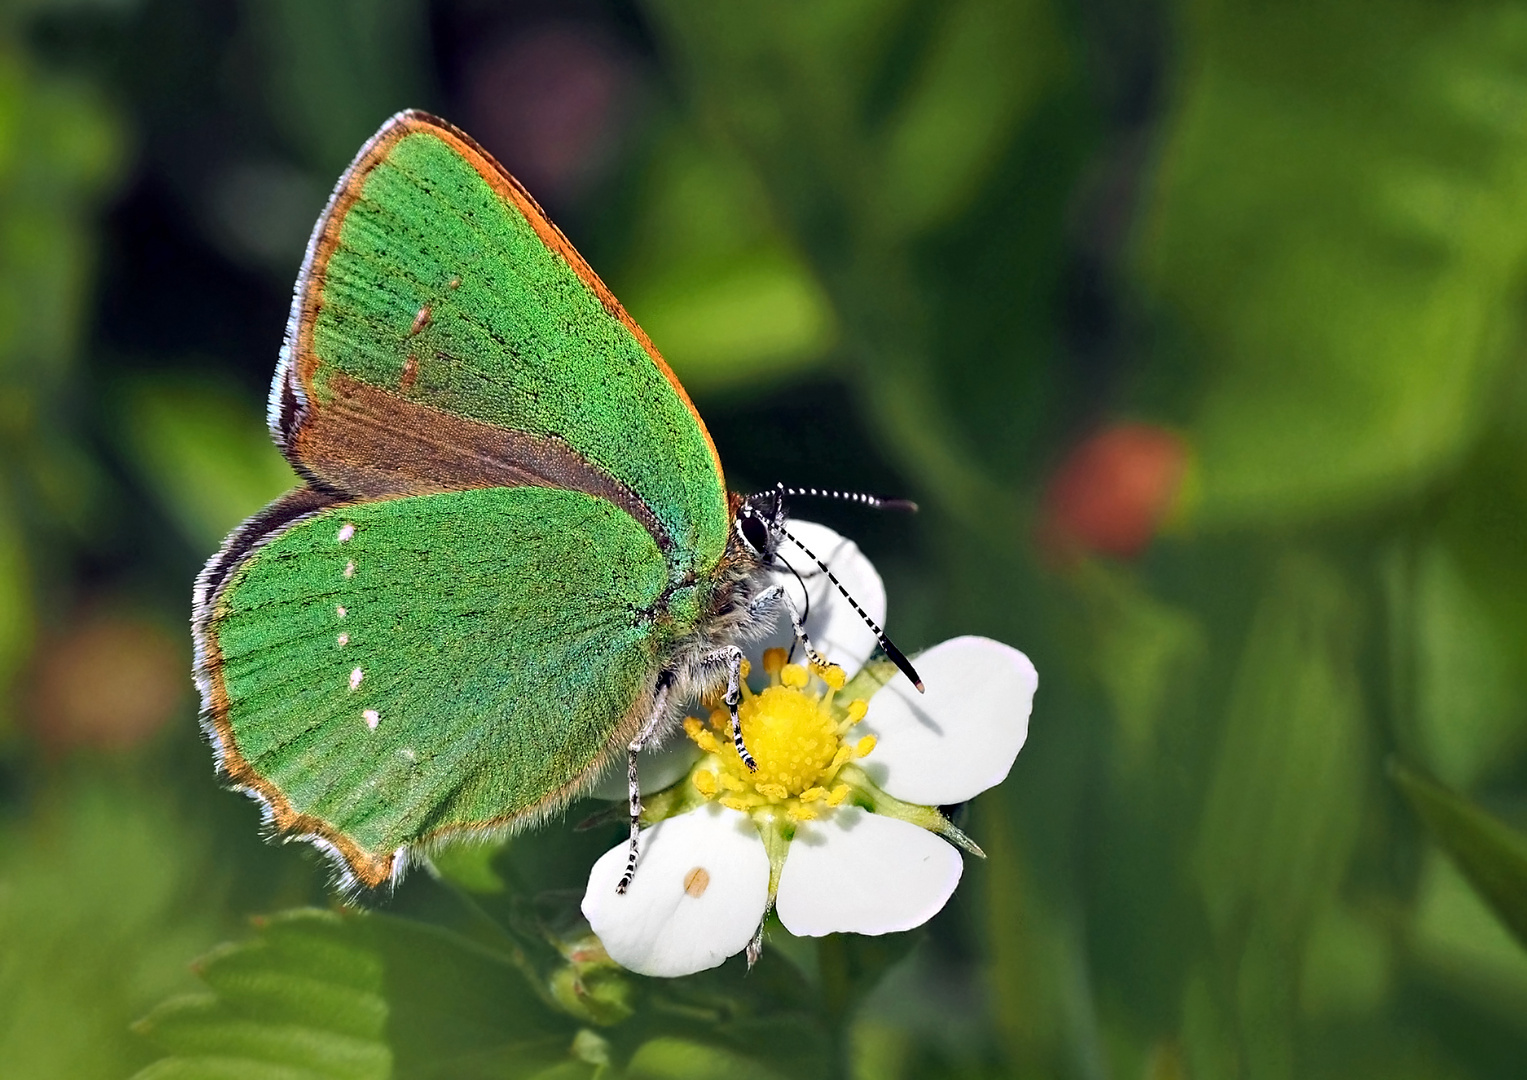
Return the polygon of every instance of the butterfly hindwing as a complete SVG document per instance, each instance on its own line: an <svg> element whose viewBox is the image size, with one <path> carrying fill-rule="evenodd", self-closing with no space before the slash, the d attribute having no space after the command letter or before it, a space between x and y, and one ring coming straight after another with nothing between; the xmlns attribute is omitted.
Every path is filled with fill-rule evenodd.
<svg viewBox="0 0 1527 1080"><path fill-rule="evenodd" d="M510 826L556 807L577 790L610 748L644 720L665 637L653 614L669 581L665 558L644 526L608 500L579 492L523 487L483 489L324 506L275 527L257 543L228 551L229 567L210 566L197 622L208 728L230 779L261 797L282 832L304 834L344 858L348 873L364 885L377 885L394 873L398 849L452 834Z"/></svg>
<svg viewBox="0 0 1527 1080"><path fill-rule="evenodd" d="M724 549L728 520L724 482L709 435L672 373L612 295L512 178L462 132L419 112L396 116L368 143L342 180L311 241L272 398L272 430L296 466L325 485L364 496L524 483L598 490L647 523L679 573L712 570Z"/></svg>

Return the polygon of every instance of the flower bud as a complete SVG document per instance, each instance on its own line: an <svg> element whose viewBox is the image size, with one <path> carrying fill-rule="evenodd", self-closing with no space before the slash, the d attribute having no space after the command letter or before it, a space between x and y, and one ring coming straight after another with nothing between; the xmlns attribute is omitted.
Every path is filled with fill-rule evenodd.
<svg viewBox="0 0 1527 1080"><path fill-rule="evenodd" d="M1187 444L1180 436L1164 428L1142 423L1122 423L1102 429L1074 448L1052 475L1044 495L1039 540L1052 554L1067 556L1089 551L1128 559L1141 553L1178 505L1189 456Z"/></svg>

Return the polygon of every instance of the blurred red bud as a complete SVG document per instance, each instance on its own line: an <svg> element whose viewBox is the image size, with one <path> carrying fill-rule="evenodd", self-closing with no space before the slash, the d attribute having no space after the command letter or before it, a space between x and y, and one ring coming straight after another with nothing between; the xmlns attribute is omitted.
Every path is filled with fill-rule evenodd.
<svg viewBox="0 0 1527 1080"><path fill-rule="evenodd" d="M1176 504L1187 466L1188 448L1182 437L1161 427L1140 423L1123 423L1102 429L1075 447L1052 475L1045 491L1039 536L1043 546L1058 556L1089 552L1129 558L1142 552Z"/></svg>
<svg viewBox="0 0 1527 1080"><path fill-rule="evenodd" d="M41 643L35 655L27 720L38 741L55 754L78 747L123 749L149 738L183 706L189 690L188 661L179 642L158 624L126 614L99 612L87 614L56 637Z"/></svg>

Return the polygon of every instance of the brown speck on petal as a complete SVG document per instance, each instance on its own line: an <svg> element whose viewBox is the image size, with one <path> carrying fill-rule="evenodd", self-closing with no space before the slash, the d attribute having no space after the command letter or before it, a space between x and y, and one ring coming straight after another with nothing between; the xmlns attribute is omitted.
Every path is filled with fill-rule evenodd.
<svg viewBox="0 0 1527 1080"><path fill-rule="evenodd" d="M431 317L431 305L425 304L417 313L409 331L409 336L415 335L422 331L430 323Z"/></svg>
<svg viewBox="0 0 1527 1080"><path fill-rule="evenodd" d="M702 867L695 867L688 872L684 879L684 890L690 897L697 898L702 896L708 887L710 880L710 874Z"/></svg>

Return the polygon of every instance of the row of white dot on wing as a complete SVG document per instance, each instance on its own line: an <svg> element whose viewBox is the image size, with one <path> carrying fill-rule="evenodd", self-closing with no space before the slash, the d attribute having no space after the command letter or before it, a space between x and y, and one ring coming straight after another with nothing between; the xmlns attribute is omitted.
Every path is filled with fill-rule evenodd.
<svg viewBox="0 0 1527 1080"><path fill-rule="evenodd" d="M375 731L380 721L379 711L375 709L367 709L362 711L362 719L370 730ZM356 526L352 523L345 523L339 529L336 538L337 543L346 543L355 536ZM349 689L353 692L358 689L364 678L364 670L357 665L351 672L349 678ZM351 560L346 563L343 573L344 578L349 579L353 577L355 570L355 562ZM348 645L350 638L348 632L340 632L337 636L337 644L341 647ZM349 613L343 605L336 605L336 617L342 621Z"/></svg>

